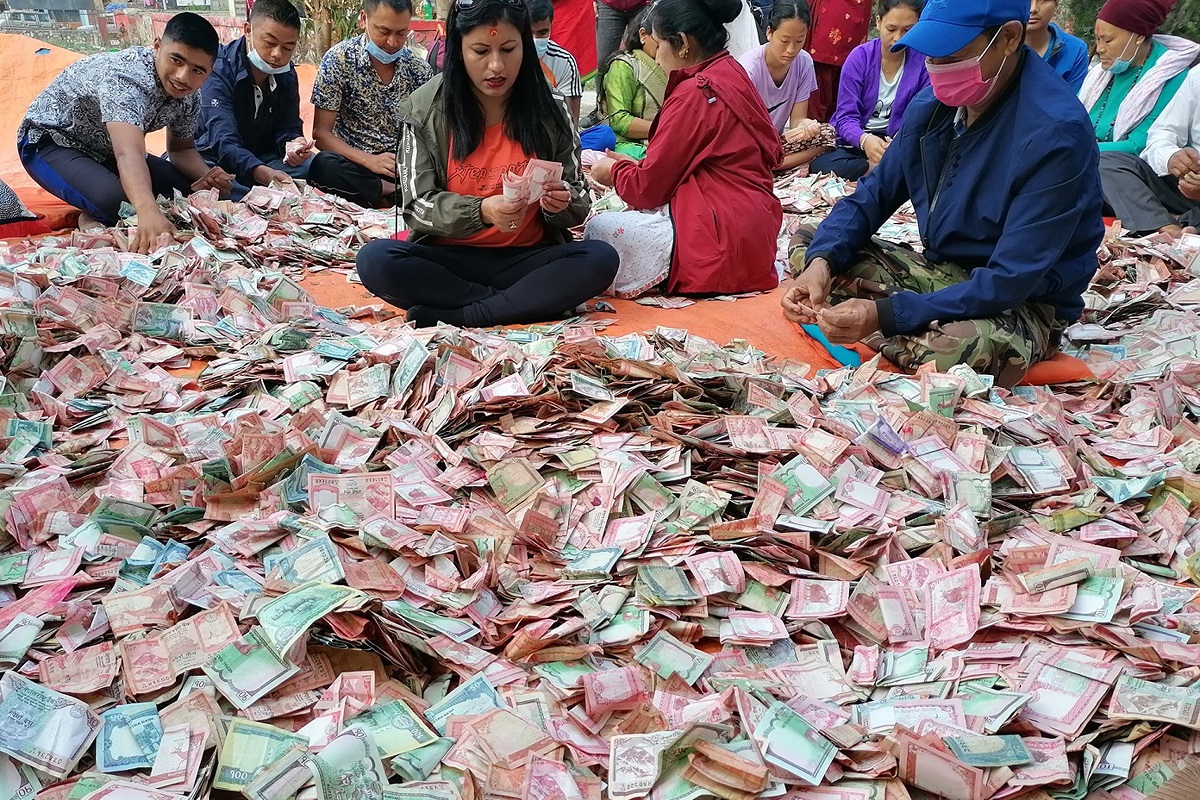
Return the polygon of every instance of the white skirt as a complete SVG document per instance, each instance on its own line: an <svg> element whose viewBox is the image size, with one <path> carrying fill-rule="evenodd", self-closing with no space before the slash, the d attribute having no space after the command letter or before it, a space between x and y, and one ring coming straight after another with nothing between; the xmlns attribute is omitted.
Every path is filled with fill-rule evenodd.
<svg viewBox="0 0 1200 800"><path fill-rule="evenodd" d="M585 229L585 239L594 239L606 242L615 248L620 258L620 265L613 283L607 293L616 297L631 298L639 296L666 280L670 269L674 243L674 229L668 207L665 206L653 212L629 211L600 213L591 219Z"/></svg>

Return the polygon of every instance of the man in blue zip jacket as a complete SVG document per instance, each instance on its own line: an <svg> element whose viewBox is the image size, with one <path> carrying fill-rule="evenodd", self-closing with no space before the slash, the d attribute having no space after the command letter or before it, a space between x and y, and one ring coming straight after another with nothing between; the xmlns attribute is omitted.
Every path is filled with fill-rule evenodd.
<svg viewBox="0 0 1200 800"><path fill-rule="evenodd" d="M287 0L258 0L252 8L244 36L221 47L213 71L201 90L197 147L206 160L236 176L234 199L240 199L250 187L306 177L313 152L312 142L304 138L299 103L299 81L291 60L299 40L301 17L295 6Z"/></svg>
<svg viewBox="0 0 1200 800"><path fill-rule="evenodd" d="M1065 81L1023 44L1029 0L929 0L917 25L896 44L924 53L932 86L912 100L900 131L877 168L860 182L855 192L838 203L807 244L793 242L792 269L803 269L782 299L786 315L795 322L818 325L832 343L866 342L895 363L910 370L933 361L941 371L960 363L994 376L1000 386L1016 385L1031 365L1055 353L1064 328L1082 315L1082 296L1097 267L1096 251L1103 237L1102 200L1095 135L1087 114ZM914 205L925 255L873 238L877 229L908 200Z"/></svg>
<svg viewBox="0 0 1200 800"><path fill-rule="evenodd" d="M1053 20L1058 8L1058 0L1031 0L1029 21L1026 27L1026 43L1036 54L1040 56L1078 93L1086 77L1090 60L1086 42L1062 30Z"/></svg>

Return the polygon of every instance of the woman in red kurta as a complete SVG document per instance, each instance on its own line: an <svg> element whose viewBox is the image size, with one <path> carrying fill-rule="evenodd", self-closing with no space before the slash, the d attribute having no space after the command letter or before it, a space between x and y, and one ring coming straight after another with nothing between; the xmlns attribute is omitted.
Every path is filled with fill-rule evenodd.
<svg viewBox="0 0 1200 800"><path fill-rule="evenodd" d="M664 103L652 127L645 159L604 158L592 168L592 178L613 187L632 211L600 214L587 225L586 237L612 243L622 258L612 293L632 297L662 283L666 292L682 294L724 294L773 289L779 282L774 260L783 215L779 200L774 196L772 170L782 158L779 138L757 91L738 62L724 49L728 37L723 26L740 12L740 0L659 0L652 6L650 25L658 47L656 60L670 75Z"/></svg>
<svg viewBox="0 0 1200 800"><path fill-rule="evenodd" d="M809 51L814 61L818 88L810 100L809 117L826 123L836 109L841 70L851 51L867 40L872 13L873 0L819 0L811 3L812 17Z"/></svg>

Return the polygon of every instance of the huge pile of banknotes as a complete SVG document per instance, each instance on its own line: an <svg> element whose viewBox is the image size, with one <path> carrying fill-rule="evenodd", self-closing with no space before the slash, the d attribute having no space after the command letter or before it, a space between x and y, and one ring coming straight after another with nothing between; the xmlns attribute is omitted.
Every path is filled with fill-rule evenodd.
<svg viewBox="0 0 1200 800"><path fill-rule="evenodd" d="M1200 321L1200 281L1187 271L1200 247L1110 241L1087 312L1068 343L1103 379L1055 388L1000 389L966 368L901 377L873 363L831 372L670 329L610 338L585 318L517 330L421 329L317 306L297 279L300 268L345 263L357 240L386 221L261 191L243 207L179 201L172 213L199 235L147 257L123 253L121 231L0 247L0 520L0 797L62 800L214 798L354 800L596 800L1005 798L1139 800L1185 768L1200 749ZM178 371L202 360L199 377Z"/></svg>

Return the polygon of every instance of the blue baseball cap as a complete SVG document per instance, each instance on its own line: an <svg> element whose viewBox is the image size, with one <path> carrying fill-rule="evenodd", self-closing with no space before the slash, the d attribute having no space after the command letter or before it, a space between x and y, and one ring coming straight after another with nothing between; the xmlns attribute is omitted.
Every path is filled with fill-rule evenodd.
<svg viewBox="0 0 1200 800"><path fill-rule="evenodd" d="M1029 0L928 0L916 25L890 49L895 52L908 47L930 58L943 58L952 55L965 47L987 29L1013 21L1028 24L1030 9Z"/></svg>

